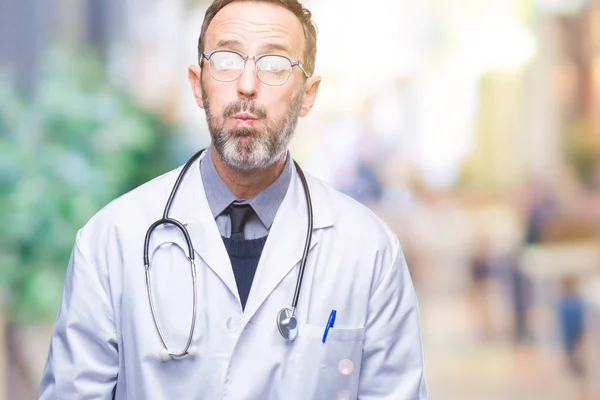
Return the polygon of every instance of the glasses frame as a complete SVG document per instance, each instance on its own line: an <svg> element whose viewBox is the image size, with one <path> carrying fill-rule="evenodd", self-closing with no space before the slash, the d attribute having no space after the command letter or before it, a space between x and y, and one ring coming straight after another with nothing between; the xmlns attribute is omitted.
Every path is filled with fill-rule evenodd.
<svg viewBox="0 0 600 400"><path fill-rule="evenodd" d="M253 59L255 63L255 71L258 78L261 82L268 86L282 86L289 80L292 71L294 67L298 66L307 78L309 78L309 76L300 60L286 55L273 53L250 56L251 55L244 54L238 51L226 49L217 49L201 53L204 60L205 58L209 63L209 71L214 80L222 82L232 82L238 79L242 74L248 59ZM215 78L210 67L210 59L214 53L227 52L236 54L243 58L244 64L237 77L231 80L222 80ZM276 85L265 83L260 77L258 67L258 60L268 56L276 56L286 58L290 63L292 67L289 71L287 79L280 84Z"/></svg>

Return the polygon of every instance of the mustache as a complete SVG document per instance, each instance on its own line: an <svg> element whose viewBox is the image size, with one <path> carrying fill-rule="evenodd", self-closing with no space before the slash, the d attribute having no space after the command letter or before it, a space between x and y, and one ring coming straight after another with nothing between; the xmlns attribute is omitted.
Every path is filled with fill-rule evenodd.
<svg viewBox="0 0 600 400"><path fill-rule="evenodd" d="M224 109L223 113L224 117L232 117L237 114L243 111L246 111L254 115L260 119L267 119L267 112L266 108L257 104L254 100L248 99L242 99L237 101L229 103Z"/></svg>

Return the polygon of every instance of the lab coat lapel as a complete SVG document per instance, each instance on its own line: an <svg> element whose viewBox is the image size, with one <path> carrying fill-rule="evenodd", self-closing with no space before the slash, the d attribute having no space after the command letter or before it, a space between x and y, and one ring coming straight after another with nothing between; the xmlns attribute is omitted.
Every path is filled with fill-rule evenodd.
<svg viewBox="0 0 600 400"><path fill-rule="evenodd" d="M294 266L299 265L305 244L308 222L305 194L299 179L295 170L287 193L277 213L259 262L245 311L246 319L249 320L272 292L289 273L297 270ZM311 251L318 242L317 235L313 235L310 246ZM313 228L313 233L318 226L315 214L315 224ZM307 263L310 263L310 251L309 251Z"/></svg>
<svg viewBox="0 0 600 400"><path fill-rule="evenodd" d="M277 213L259 262L245 311L248 321L285 277L299 265L304 247L308 225L308 220L305 195L298 173L294 170L288 191ZM205 189L200 175L199 161L195 161L182 181L172 206L169 216L182 222L188 230L196 253L221 280L239 303L239 296L230 260L206 198ZM307 176L311 192L314 213L313 234L309 250L307 264L311 262L311 252L319 240L319 235L314 234L318 229L333 226L333 209L321 183ZM175 230L171 228L169 233L157 235L158 241L153 241L150 252L162 243L170 241L177 243L186 250L184 238L173 239ZM200 260L196 256L196 264L198 269ZM169 186L174 180L166 179ZM165 189L171 191L172 185Z"/></svg>
<svg viewBox="0 0 600 400"><path fill-rule="evenodd" d="M207 201L205 191L200 172L199 161L196 161L190 168L183 180L179 191L173 203L171 216L179 216L188 229L196 254L206 263L223 282L234 296L239 299L237 288L229 257ZM199 268L199 260L196 260L197 268Z"/></svg>

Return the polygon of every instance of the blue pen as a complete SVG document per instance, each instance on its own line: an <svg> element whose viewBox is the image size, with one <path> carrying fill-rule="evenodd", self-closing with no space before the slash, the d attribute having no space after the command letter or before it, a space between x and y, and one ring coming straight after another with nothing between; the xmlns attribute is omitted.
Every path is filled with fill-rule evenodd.
<svg viewBox="0 0 600 400"><path fill-rule="evenodd" d="M336 314L336 310L332 310L324 332L322 340L322 343L325 343L328 333L330 328L333 328L335 322Z"/></svg>

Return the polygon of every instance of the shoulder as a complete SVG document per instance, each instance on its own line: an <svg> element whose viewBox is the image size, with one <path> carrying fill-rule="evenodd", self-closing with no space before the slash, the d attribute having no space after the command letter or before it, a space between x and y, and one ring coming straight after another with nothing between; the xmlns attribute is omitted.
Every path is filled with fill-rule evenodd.
<svg viewBox="0 0 600 400"><path fill-rule="evenodd" d="M340 192L328 184L314 177L306 177L315 199L315 213L329 213L331 220L331 229L323 233L323 240L330 251L334 252L343 265L343 269L347 272L350 267L354 266L355 272L362 280L371 282L370 286L370 293L374 293L381 285L388 276L405 276L407 268L403 252L397 236L387 224L370 209L349 196Z"/></svg>

